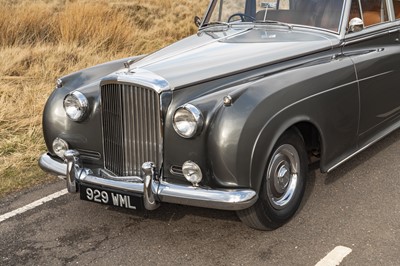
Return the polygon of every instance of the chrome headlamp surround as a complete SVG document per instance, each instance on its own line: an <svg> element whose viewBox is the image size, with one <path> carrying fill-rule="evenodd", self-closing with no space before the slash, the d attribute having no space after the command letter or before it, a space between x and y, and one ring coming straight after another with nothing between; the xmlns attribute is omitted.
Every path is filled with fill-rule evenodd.
<svg viewBox="0 0 400 266"><path fill-rule="evenodd" d="M82 121L85 117L87 113L89 108L89 104L87 99L81 92L77 91L74 91L70 93L64 98L63 105L64 109L68 117L72 120L77 122Z"/></svg>
<svg viewBox="0 0 400 266"><path fill-rule="evenodd" d="M191 104L185 104L177 109L174 114L173 119L173 126L178 135L184 138L190 138L194 136L200 132L202 128L204 123L202 114L198 108Z"/></svg>

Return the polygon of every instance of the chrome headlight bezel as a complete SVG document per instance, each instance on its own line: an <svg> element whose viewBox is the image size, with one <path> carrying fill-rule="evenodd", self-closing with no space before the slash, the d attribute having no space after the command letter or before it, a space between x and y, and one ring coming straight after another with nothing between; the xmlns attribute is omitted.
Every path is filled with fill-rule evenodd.
<svg viewBox="0 0 400 266"><path fill-rule="evenodd" d="M195 106L191 104L186 104L176 109L173 118L173 126L175 130L178 135L184 138L191 138L195 136L200 132L204 124L202 112Z"/></svg>
<svg viewBox="0 0 400 266"><path fill-rule="evenodd" d="M83 121L87 114L88 113L89 105L88 101L84 94L78 91L74 91L65 96L65 97L63 101L63 106L67 116L72 120L78 122Z"/></svg>

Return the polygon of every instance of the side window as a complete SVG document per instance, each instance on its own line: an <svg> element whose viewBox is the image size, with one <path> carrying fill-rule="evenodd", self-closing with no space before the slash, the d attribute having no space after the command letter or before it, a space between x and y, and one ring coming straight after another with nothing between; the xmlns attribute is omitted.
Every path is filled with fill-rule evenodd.
<svg viewBox="0 0 400 266"><path fill-rule="evenodd" d="M361 2L363 15L363 19L365 27L371 26L377 24L387 21L388 21L388 16L387 12L386 1L384 0L362 0Z"/></svg>
<svg viewBox="0 0 400 266"><path fill-rule="evenodd" d="M396 19L400 19L400 0L393 0L393 2L395 17Z"/></svg>
<svg viewBox="0 0 400 266"><path fill-rule="evenodd" d="M362 18L361 13L360 7L359 5L359 1L357 0L353 0L352 3L351 8L349 22L351 19L358 18Z"/></svg>
<svg viewBox="0 0 400 266"><path fill-rule="evenodd" d="M353 0L352 3L349 20L350 21L357 18L362 19L364 27L368 27L388 21L388 14L387 9L386 0ZM350 29L349 28L350 32L359 31L363 29L363 27L356 24L357 28ZM400 0L393 0L398 2L400 7Z"/></svg>
<svg viewBox="0 0 400 266"><path fill-rule="evenodd" d="M284 14L290 14L286 12L289 11L290 5L290 1L288 0L256 0L256 4L257 8L256 17L257 20L264 20L264 18L270 20L274 20L287 22L286 20L288 16Z"/></svg>
<svg viewBox="0 0 400 266"><path fill-rule="evenodd" d="M218 0L214 8L214 11L210 19L211 22L223 21L226 22L230 18L232 14L239 13L245 13L245 4L246 0ZM235 17L236 19L240 19L240 17Z"/></svg>
<svg viewBox="0 0 400 266"><path fill-rule="evenodd" d="M289 10L290 8L290 0L256 0L256 5L258 10L261 9L264 11L265 11L265 4L267 4L270 6L269 10Z"/></svg>
<svg viewBox="0 0 400 266"><path fill-rule="evenodd" d="M290 1L288 0L280 0L279 3L279 9L282 10L289 10L290 8Z"/></svg>

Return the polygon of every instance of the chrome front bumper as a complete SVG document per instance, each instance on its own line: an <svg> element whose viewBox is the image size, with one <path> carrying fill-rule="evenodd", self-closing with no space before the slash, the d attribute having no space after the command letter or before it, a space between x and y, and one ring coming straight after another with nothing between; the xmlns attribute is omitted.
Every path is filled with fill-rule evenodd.
<svg viewBox="0 0 400 266"><path fill-rule="evenodd" d="M155 175L154 166L151 162L144 163L142 167L144 174L144 178L138 177L128 180L115 178L111 179L95 176L91 170L81 167L78 151L73 150L69 150L65 153L67 162L63 163L55 160L47 154L43 154L39 160L39 166L45 171L58 176L66 177L68 191L73 193L78 191L78 187L75 183L106 187L106 188L143 194L144 207L149 210L153 210L157 208L160 202L164 202L201 207L226 210L240 210L245 209L253 205L256 201L258 197L256 191L249 189L213 189L188 185L180 185L168 183Z"/></svg>

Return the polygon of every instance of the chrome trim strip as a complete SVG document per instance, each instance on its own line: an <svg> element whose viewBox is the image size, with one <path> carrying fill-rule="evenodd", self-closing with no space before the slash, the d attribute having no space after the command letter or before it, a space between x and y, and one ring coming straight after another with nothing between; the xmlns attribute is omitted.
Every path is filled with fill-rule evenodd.
<svg viewBox="0 0 400 266"><path fill-rule="evenodd" d="M170 168L170 173L174 175L183 176L182 167L183 166L173 165Z"/></svg>
<svg viewBox="0 0 400 266"><path fill-rule="evenodd" d="M257 193L251 189L213 189L201 187L195 187L188 185L182 185L172 184L165 181L156 181L154 176L150 185L151 190L161 202L165 202L192 206L226 210L241 210L251 207L257 201L258 197ZM140 183L121 181L111 180L94 176L89 169L79 169L75 177L78 183L97 185L124 191L128 191L140 194L144 193L144 184ZM47 172L57 175L64 176L67 174L67 164L56 161L47 154L43 154L40 158L39 163L40 167Z"/></svg>
<svg viewBox="0 0 400 266"><path fill-rule="evenodd" d="M340 17L338 28L336 33L340 35L342 38L342 34L343 24L344 24L346 20L345 16L346 12L346 1L343 1L342 7L342 11Z"/></svg>
<svg viewBox="0 0 400 266"><path fill-rule="evenodd" d="M165 91L170 90L170 86L168 82L162 77L150 71L140 68L135 68L117 72L106 77L100 82L100 87L107 84L116 82L123 83L128 83L146 87L151 88L159 94Z"/></svg>
<svg viewBox="0 0 400 266"><path fill-rule="evenodd" d="M351 9L351 2L353 1L344 1L345 3L344 9L342 15L342 22L340 30L339 28L340 34L340 38L341 40L345 39L345 37L347 33L347 28L349 21L349 17Z"/></svg>
<svg viewBox="0 0 400 266"><path fill-rule="evenodd" d="M327 173L329 173L335 169L340 165L352 158L372 145L376 142L380 140L382 138L377 139L377 140L370 143L366 145L360 149L356 151L350 155L333 166L327 170Z"/></svg>
<svg viewBox="0 0 400 266"><path fill-rule="evenodd" d="M389 29L387 28L383 28L382 27L381 32L377 33L369 31L366 30L368 29L365 29L356 33L354 33L351 35L346 35L349 37L344 39L344 46L354 44L372 39L379 38L383 36L385 36L389 34Z"/></svg>
<svg viewBox="0 0 400 266"><path fill-rule="evenodd" d="M376 117L381 118L387 118L400 111L400 107L397 107L390 111L382 114L377 115Z"/></svg>
<svg viewBox="0 0 400 266"><path fill-rule="evenodd" d="M398 129L400 126L400 121L399 121L385 130L374 139L369 142L359 149L334 165L327 170L327 173L331 172L333 170L343 163L355 156L366 149L382 139L387 136L391 133Z"/></svg>
<svg viewBox="0 0 400 266"><path fill-rule="evenodd" d="M396 20L395 16L395 12L393 2L392 0L386 0L386 5L388 13L388 17L389 21L394 21Z"/></svg>

